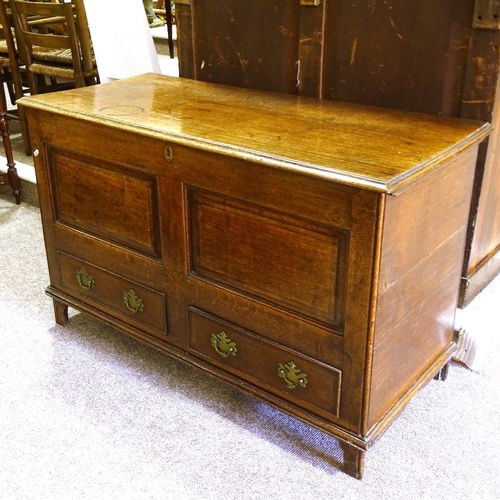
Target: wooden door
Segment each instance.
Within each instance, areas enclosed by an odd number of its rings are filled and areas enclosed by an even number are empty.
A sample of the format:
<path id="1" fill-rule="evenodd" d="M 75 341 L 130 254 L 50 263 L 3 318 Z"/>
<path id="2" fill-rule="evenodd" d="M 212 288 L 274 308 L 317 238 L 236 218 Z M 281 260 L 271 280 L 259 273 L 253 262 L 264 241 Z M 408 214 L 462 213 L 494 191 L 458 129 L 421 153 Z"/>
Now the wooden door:
<path id="1" fill-rule="evenodd" d="M 299 4 L 288 0 L 247 0 L 243 1 L 225 0 L 202 1 L 184 0 L 176 3 L 179 43 L 180 76 L 218 83 L 281 92 L 294 93 L 296 88 L 296 71 L 295 64 L 298 59 L 298 42 Z"/>

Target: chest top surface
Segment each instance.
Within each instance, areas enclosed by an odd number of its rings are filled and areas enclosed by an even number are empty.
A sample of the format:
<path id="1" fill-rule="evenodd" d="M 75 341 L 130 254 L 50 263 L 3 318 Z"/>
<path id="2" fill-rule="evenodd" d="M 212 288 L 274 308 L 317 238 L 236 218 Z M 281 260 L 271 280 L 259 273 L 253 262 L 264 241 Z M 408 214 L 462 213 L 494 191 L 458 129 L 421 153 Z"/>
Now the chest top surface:
<path id="1" fill-rule="evenodd" d="M 412 183 L 434 168 L 487 136 L 491 128 L 490 124 L 353 104 L 258 91 L 154 74 L 147 74 L 96 86 L 22 98 L 19 105 L 102 124 L 180 144 L 285 169 L 291 170 L 381 192 L 394 193 Z"/>

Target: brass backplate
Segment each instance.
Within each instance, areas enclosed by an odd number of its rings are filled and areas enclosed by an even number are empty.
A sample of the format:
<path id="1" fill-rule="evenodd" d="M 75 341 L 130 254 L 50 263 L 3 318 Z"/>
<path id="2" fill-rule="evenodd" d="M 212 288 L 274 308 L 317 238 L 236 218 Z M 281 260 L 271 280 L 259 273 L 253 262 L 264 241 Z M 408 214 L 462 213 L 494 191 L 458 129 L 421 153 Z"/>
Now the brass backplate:
<path id="1" fill-rule="evenodd" d="M 475 5 L 473 24 L 473 29 L 481 29 L 500 30 L 500 0 L 476 0 Z"/>
<path id="2" fill-rule="evenodd" d="M 300 0 L 300 5 L 317 6 L 319 6 L 321 0 Z"/>

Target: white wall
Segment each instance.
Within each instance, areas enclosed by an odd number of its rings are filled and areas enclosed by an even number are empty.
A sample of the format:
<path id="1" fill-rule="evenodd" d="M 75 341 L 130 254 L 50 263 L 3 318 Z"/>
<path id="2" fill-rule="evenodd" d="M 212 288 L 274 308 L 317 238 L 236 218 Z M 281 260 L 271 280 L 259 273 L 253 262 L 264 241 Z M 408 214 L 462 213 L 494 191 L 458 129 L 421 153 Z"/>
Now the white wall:
<path id="1" fill-rule="evenodd" d="M 142 0 L 83 0 L 85 5 L 101 83 L 149 72 L 161 73 L 160 66 L 145 12 Z"/>

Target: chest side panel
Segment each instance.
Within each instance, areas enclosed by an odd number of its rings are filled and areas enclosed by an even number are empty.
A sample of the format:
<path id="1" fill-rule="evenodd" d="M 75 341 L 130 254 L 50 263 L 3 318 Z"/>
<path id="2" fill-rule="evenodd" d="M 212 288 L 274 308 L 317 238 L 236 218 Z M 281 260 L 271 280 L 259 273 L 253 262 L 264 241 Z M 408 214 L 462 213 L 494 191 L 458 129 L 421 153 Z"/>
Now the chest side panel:
<path id="1" fill-rule="evenodd" d="M 387 198 L 383 235 L 383 246 L 374 345 L 372 388 L 370 402 L 370 422 L 373 426 L 380 417 L 394 405 L 423 377 L 433 376 L 426 371 L 442 357 L 450 356 L 453 343 L 454 319 L 457 302 L 474 166 L 477 148 L 472 148 L 457 157 L 444 168 L 435 172 L 399 196 Z"/>

